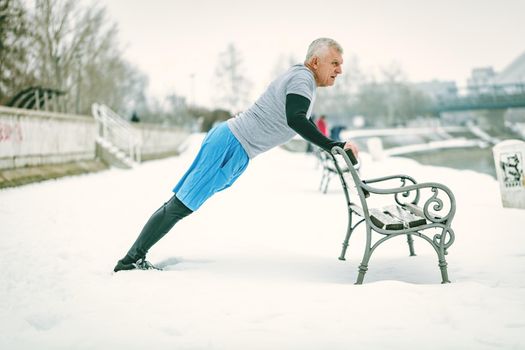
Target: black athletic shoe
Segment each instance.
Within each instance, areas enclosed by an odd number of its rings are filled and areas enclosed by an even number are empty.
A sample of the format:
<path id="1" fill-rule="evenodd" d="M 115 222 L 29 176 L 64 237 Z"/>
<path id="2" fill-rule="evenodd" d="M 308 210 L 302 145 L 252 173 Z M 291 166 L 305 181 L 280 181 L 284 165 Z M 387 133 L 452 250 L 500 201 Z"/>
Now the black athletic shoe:
<path id="1" fill-rule="evenodd" d="M 114 269 L 114 273 L 122 270 L 132 270 L 136 269 L 141 270 L 162 270 L 162 269 L 155 266 L 143 258 L 142 258 L 134 262 L 127 262 L 123 259 L 119 260 L 117 264 Z"/>

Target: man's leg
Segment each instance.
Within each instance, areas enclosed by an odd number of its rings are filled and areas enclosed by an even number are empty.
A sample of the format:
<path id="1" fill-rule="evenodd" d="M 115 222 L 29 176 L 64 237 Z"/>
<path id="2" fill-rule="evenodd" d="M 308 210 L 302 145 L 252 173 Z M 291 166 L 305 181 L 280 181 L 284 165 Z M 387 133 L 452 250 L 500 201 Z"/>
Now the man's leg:
<path id="1" fill-rule="evenodd" d="M 238 141 L 224 122 L 210 131 L 206 137 L 193 163 L 173 190 L 177 194 L 154 213 L 144 227 L 141 233 L 127 255 L 116 264 L 115 271 L 137 268 L 137 260 L 144 262 L 144 258 L 149 249 L 159 240 L 181 219 L 195 211 L 209 198 L 215 193 L 230 187 L 245 170 L 249 162 L 248 156 Z"/>
<path id="2" fill-rule="evenodd" d="M 192 211 L 188 208 L 174 195 L 169 201 L 165 203 L 153 214 L 145 225 L 137 239 L 124 258 L 119 261 L 113 271 L 127 270 L 136 268 L 135 264 L 139 259 L 144 259 L 149 249 L 170 231 L 171 229 L 178 221 L 192 213 Z"/>

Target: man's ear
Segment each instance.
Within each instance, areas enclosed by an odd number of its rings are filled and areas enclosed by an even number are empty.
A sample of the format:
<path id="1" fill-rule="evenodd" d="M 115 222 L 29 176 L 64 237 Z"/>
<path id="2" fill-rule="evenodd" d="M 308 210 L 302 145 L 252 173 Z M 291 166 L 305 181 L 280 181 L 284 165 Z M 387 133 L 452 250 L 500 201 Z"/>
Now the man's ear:
<path id="1" fill-rule="evenodd" d="M 319 64 L 319 57 L 317 56 L 313 56 L 311 60 L 311 64 L 313 68 L 318 68 Z"/>

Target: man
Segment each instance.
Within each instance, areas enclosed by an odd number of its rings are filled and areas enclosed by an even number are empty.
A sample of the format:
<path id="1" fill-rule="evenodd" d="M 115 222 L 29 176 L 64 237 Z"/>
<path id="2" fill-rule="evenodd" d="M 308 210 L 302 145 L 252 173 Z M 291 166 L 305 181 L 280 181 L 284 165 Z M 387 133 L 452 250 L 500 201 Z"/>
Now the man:
<path id="1" fill-rule="evenodd" d="M 259 99 L 246 111 L 213 128 L 206 136 L 193 163 L 173 190 L 174 195 L 152 215 L 125 257 L 118 261 L 113 271 L 137 269 L 154 269 L 155 267 L 145 259 L 148 250 L 170 230 L 177 222 L 195 211 L 209 198 L 215 193 L 230 187 L 248 166 L 249 161 L 261 153 L 288 141 L 297 133 L 307 140 L 327 151 L 336 145 L 351 150 L 357 156 L 358 150 L 356 145 L 350 142 L 337 142 L 324 136 L 308 118 L 311 114 L 316 95 L 316 88 L 332 86 L 337 76 L 342 73 L 342 48 L 335 40 L 321 37 L 310 44 L 304 63 L 293 66 L 286 72 L 273 81 Z"/>

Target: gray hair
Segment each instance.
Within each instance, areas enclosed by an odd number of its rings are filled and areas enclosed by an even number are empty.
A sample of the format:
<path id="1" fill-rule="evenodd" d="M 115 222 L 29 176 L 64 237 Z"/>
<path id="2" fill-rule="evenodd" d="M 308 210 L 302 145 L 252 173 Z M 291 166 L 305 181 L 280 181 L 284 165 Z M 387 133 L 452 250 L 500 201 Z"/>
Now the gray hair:
<path id="1" fill-rule="evenodd" d="M 311 43 L 308 48 L 307 54 L 304 62 L 308 62 L 312 57 L 317 56 L 325 52 L 330 48 L 337 50 L 341 54 L 343 54 L 343 50 L 339 43 L 332 39 L 328 38 L 318 38 Z"/>

